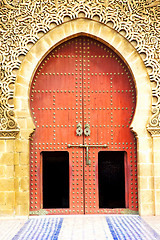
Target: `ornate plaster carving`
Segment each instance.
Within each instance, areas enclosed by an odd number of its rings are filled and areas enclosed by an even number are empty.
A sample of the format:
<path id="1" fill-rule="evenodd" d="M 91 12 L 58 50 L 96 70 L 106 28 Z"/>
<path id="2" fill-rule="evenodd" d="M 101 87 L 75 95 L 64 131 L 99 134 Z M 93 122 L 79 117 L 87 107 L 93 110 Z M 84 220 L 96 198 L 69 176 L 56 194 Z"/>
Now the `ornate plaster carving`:
<path id="1" fill-rule="evenodd" d="M 111 27 L 122 34 L 127 40 L 133 44 L 142 57 L 149 74 L 151 82 L 154 82 L 153 97 L 158 100 L 153 102 L 153 116 L 148 126 L 148 130 L 153 134 L 160 134 L 160 119 L 159 115 L 160 97 L 160 83 L 159 79 L 160 59 L 160 1 L 142 0 L 58 0 L 40 0 L 36 1 L 26 0 L 2 0 L 0 3 L 0 81 L 1 88 L 0 107 L 0 112 L 1 116 L 0 121 L 0 137 L 7 137 L 6 134 L 9 133 L 14 137 L 18 131 L 17 125 L 14 119 L 14 107 L 12 103 L 14 92 L 14 86 L 16 75 L 24 56 L 26 55 L 32 45 L 44 34 L 57 25 L 59 25 L 65 21 L 75 19 L 82 16 L 89 19 L 94 19 Z"/>

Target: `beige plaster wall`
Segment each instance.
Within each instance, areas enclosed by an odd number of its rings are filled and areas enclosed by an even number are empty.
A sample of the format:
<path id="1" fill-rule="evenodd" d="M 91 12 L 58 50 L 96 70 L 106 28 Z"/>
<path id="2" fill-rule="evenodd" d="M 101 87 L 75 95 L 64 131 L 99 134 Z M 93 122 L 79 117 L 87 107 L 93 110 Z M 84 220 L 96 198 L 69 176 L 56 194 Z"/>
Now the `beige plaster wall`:
<path id="1" fill-rule="evenodd" d="M 156 215 L 160 216 L 160 137 L 158 136 L 154 136 L 153 139 L 153 168 L 154 184 L 154 192 L 155 208 L 155 215 Z"/>
<path id="2" fill-rule="evenodd" d="M 137 134 L 138 148 L 138 169 L 139 191 L 139 209 L 140 215 L 155 215 L 155 206 L 154 202 L 155 194 L 155 188 L 153 173 L 154 175 L 152 153 L 152 139 L 146 129 L 147 124 L 151 113 L 151 90 L 149 78 L 144 63 L 135 49 L 126 39 L 114 30 L 109 27 L 95 21 L 86 19 L 78 19 L 61 24 L 61 25 L 56 27 L 46 34 L 33 46 L 24 59 L 20 67 L 17 77 L 15 87 L 14 103 L 16 119 L 20 128 L 20 132 L 16 139 L 16 140 L 1 141 L 0 146 L 0 151 L 2 147 L 2 155 L 0 159 L 0 164 L 5 170 L 1 173 L 0 171 L 0 190 L 4 198 L 0 199 L 0 204 L 5 207 L 3 208 L 3 214 L 16 215 L 29 215 L 29 135 L 34 131 L 34 125 L 30 115 L 29 104 L 29 94 L 32 78 L 38 65 L 51 49 L 60 43 L 65 40 L 81 34 L 92 36 L 95 38 L 108 45 L 118 53 L 128 65 L 133 75 L 137 91 L 137 103 L 136 112 L 131 127 L 133 131 Z M 4 156 L 8 152 L 7 156 L 10 160 L 6 161 Z M 158 191 L 156 191 L 158 197 L 160 195 Z M 12 196 L 10 200 L 9 196 Z"/>
<path id="3" fill-rule="evenodd" d="M 14 140 L 0 140 L 0 216 L 8 215 L 12 215 L 14 214 L 15 202 L 15 195 L 14 176 L 14 165 L 15 161 L 14 146 Z"/>
<path id="4" fill-rule="evenodd" d="M 0 140 L 0 217 L 9 216 L 15 216 L 28 215 L 29 211 L 29 141 L 20 137 L 19 139 L 13 140 Z"/>

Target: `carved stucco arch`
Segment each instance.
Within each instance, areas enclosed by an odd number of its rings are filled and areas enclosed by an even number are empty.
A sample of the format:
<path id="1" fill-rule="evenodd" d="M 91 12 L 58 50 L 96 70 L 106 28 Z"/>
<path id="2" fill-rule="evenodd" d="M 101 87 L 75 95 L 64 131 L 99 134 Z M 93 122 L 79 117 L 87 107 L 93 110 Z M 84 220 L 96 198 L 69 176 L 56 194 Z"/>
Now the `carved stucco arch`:
<path id="1" fill-rule="evenodd" d="M 50 52 L 52 48 L 57 46 L 62 42 L 68 39 L 78 35 L 90 35 L 104 43 L 108 45 L 122 57 L 122 58 L 128 66 L 133 76 L 135 83 L 137 94 L 137 102 L 136 111 L 132 122 L 131 127 L 135 133 L 139 136 L 144 133 L 144 132 L 149 120 L 149 116 L 151 115 L 151 98 L 152 100 L 150 81 L 146 68 L 140 56 L 135 49 L 124 37 L 114 30 L 107 26 L 101 23 L 92 20 L 84 19 L 77 19 L 63 24 L 56 27 L 44 35 L 31 49 L 27 54 L 24 59 L 21 65 L 16 79 L 15 88 L 14 104 L 15 110 L 15 116 L 18 123 L 20 118 L 24 118 L 24 114 L 27 121 L 27 126 L 28 134 L 31 134 L 33 132 L 34 126 L 32 119 L 30 115 L 29 104 L 29 95 L 31 82 L 35 72 L 39 64 L 46 55 Z"/>
<path id="2" fill-rule="evenodd" d="M 131 72 L 135 83 L 137 95 L 137 102 L 135 114 L 130 128 L 137 134 L 138 152 L 138 177 L 143 176 L 143 169 L 141 169 L 142 163 L 149 163 L 150 172 L 152 167 L 152 142 L 151 137 L 146 128 L 151 116 L 151 103 L 152 99 L 150 81 L 146 68 L 140 56 L 134 47 L 121 35 L 118 32 L 103 24 L 92 20 L 81 18 L 83 19 L 78 19 L 67 22 L 55 27 L 38 40 L 25 57 L 21 65 L 16 78 L 14 100 L 15 116 L 17 122 L 20 127 L 20 133 L 19 138 L 28 141 L 29 135 L 33 132 L 35 127 L 30 114 L 29 101 L 30 86 L 35 72 L 39 64 L 50 51 L 55 47 L 68 39 L 81 35 L 91 36 L 109 46 L 120 55 L 121 58 L 125 61 Z M 145 214 L 145 200 L 143 200 L 143 194 L 145 194 L 142 184 L 139 179 L 139 209 L 140 215 Z M 150 207 L 150 214 L 154 214 L 154 204 L 151 199 L 150 205 L 146 205 Z M 150 190 L 151 198 L 154 199 L 154 192 Z M 25 152 L 29 152 L 28 147 Z M 23 118 L 23 124 L 21 123 Z"/>

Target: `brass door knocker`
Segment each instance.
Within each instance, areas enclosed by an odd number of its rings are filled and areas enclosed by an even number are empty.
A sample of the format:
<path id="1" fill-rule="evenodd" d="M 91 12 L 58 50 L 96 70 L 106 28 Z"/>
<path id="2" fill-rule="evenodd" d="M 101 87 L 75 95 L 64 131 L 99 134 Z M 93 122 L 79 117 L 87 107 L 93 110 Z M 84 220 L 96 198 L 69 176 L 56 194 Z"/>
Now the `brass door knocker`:
<path id="1" fill-rule="evenodd" d="M 82 136 L 83 130 L 82 131 L 82 126 L 79 122 L 76 127 L 77 127 L 76 132 L 77 137 L 78 136 Z"/>
<path id="2" fill-rule="evenodd" d="M 86 136 L 90 136 L 91 130 L 90 131 L 90 126 L 87 122 L 87 124 L 85 124 L 84 135 Z"/>

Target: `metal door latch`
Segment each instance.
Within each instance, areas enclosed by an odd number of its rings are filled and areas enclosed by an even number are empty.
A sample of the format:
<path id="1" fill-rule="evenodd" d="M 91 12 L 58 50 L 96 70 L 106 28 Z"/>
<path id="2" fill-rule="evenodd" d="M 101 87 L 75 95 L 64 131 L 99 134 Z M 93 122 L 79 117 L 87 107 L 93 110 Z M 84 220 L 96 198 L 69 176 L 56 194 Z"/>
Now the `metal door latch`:
<path id="1" fill-rule="evenodd" d="M 88 151 L 90 147 L 101 147 L 106 148 L 109 146 L 107 144 L 101 145 L 84 145 L 82 144 L 78 145 L 74 145 L 68 144 L 69 149 L 71 147 L 77 147 L 86 148 L 86 158 L 85 156 L 86 160 L 86 165 L 90 165 L 91 164 L 91 160 L 90 162 L 88 155 L 89 155 L 88 152 L 90 151 Z"/>

